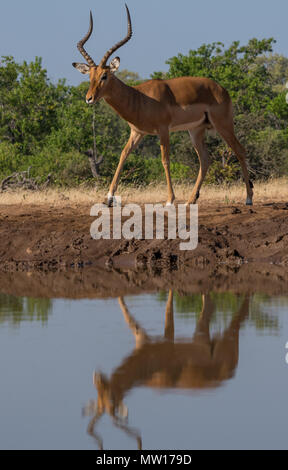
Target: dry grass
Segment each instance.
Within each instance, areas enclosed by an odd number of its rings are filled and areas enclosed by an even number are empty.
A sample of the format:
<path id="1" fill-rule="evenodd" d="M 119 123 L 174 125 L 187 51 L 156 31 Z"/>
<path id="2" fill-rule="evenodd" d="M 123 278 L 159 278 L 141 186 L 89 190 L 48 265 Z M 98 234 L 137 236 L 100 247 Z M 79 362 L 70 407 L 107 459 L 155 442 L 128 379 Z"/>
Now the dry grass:
<path id="1" fill-rule="evenodd" d="M 0 193 L 0 204 L 11 205 L 15 204 L 26 205 L 48 205 L 52 206 L 91 205 L 105 200 L 107 191 L 101 190 L 77 188 L 69 189 L 59 189 L 54 188 L 43 191 L 27 191 L 19 190 Z M 213 186 L 203 186 L 201 193 L 200 206 L 204 203 L 231 204 L 244 203 L 246 198 L 246 193 L 244 183 L 238 183 L 233 185 Z M 142 188 L 134 188 L 120 187 L 118 193 L 122 198 L 124 204 L 128 202 L 141 203 L 148 203 L 165 202 L 167 195 L 166 185 L 152 185 Z M 255 203 L 260 202 L 288 202 L 288 181 L 287 177 L 267 182 L 255 184 Z M 182 184 L 174 185 L 177 201 L 186 201 L 193 189 L 193 185 Z"/>

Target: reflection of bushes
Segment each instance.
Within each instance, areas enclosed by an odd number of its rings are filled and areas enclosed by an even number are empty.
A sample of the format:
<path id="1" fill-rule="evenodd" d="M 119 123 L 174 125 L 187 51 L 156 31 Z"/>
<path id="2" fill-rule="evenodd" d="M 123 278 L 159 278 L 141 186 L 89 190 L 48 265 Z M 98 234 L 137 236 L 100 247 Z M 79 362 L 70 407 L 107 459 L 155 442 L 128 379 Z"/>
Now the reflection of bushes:
<path id="1" fill-rule="evenodd" d="M 52 312 L 53 300 L 44 298 L 25 298 L 4 294 L 0 294 L 0 323 L 8 322 L 14 325 L 18 325 L 24 321 L 40 321 L 46 324 L 49 316 Z M 282 308 L 288 308 L 288 297 L 275 298 L 260 294 L 256 294 L 250 297 L 249 308 L 249 321 L 259 331 L 269 330 L 277 333 L 279 330 L 279 321 L 277 313 L 277 309 Z M 233 317 L 240 309 L 245 298 L 245 295 L 237 295 L 230 292 L 224 293 L 211 293 L 210 297 L 215 306 L 215 311 L 211 323 L 217 326 L 223 325 L 227 326 Z M 187 319 L 199 319 L 202 309 L 202 294 L 195 294 L 183 297 L 174 292 L 174 306 L 175 312 L 180 318 Z M 169 295 L 163 291 L 157 295 L 158 302 L 165 304 Z"/>
<path id="2" fill-rule="evenodd" d="M 40 321 L 43 323 L 47 323 L 49 314 L 51 314 L 52 310 L 52 300 L 44 298 L 34 299 L 36 298 L 27 298 L 17 297 L 10 295 L 4 294 L 0 294 L 0 323 L 8 322 L 16 326 L 25 321 Z"/>
<path id="3" fill-rule="evenodd" d="M 261 331 L 269 329 L 268 330 L 277 332 L 279 329 L 279 321 L 277 312 L 279 308 L 288 308 L 288 297 L 282 297 L 278 298 L 270 297 L 264 294 L 254 294 L 253 299 L 252 307 L 250 314 L 250 322 L 255 325 L 256 329 Z M 271 313 L 271 310 L 275 312 L 276 313 Z"/>
<path id="4" fill-rule="evenodd" d="M 288 297 L 283 297 L 279 299 L 259 294 L 256 294 L 250 297 L 249 308 L 249 322 L 255 326 L 258 331 L 268 330 L 276 332 L 279 331 L 279 322 L 278 315 L 270 312 L 274 309 L 276 312 L 277 307 L 288 307 Z M 215 306 L 215 311 L 211 323 L 219 327 L 221 324 L 227 326 L 233 316 L 239 311 L 244 300 L 245 296 L 241 295 L 239 296 L 229 292 L 224 293 L 211 293 L 210 296 Z M 202 294 L 197 294 L 186 296 L 181 296 L 175 292 L 174 299 L 175 313 L 181 318 L 185 319 L 194 318 L 198 320 L 202 310 Z M 163 292 L 157 296 L 159 301 L 164 302 L 167 300 L 167 294 Z"/>

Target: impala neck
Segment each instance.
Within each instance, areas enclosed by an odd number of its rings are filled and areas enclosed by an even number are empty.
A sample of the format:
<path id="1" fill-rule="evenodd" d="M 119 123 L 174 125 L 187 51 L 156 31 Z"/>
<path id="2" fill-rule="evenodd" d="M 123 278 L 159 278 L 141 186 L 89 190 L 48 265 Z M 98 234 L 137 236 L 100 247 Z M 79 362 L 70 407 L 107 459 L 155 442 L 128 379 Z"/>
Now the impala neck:
<path id="1" fill-rule="evenodd" d="M 104 98 L 107 103 L 124 119 L 129 122 L 133 124 L 135 113 L 135 108 L 139 99 L 139 95 L 141 95 L 137 90 L 132 87 L 127 85 L 118 79 L 117 77 L 113 76 L 110 83 L 109 90 Z"/>

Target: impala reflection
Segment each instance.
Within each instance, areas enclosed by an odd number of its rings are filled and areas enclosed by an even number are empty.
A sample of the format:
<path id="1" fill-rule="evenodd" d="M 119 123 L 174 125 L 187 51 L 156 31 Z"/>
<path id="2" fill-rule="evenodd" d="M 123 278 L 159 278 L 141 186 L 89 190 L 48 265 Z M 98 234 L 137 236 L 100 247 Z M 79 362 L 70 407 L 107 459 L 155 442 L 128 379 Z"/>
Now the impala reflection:
<path id="1" fill-rule="evenodd" d="M 215 310 L 215 305 L 210 295 L 202 295 L 202 310 L 191 340 L 175 338 L 174 327 L 173 292 L 170 290 L 166 306 L 164 335 L 159 337 L 152 337 L 145 330 L 131 315 L 123 298 L 118 299 L 125 321 L 135 338 L 135 350 L 114 371 L 110 378 L 101 373 L 94 373 L 93 381 L 98 393 L 98 398 L 87 405 L 84 410 L 84 414 L 92 417 L 88 426 L 88 433 L 95 438 L 100 449 L 104 449 L 101 437 L 95 430 L 96 424 L 102 416 L 106 413 L 111 417 L 114 425 L 122 430 L 137 441 L 138 449 L 142 449 L 142 442 L 140 433 L 128 425 L 128 410 L 124 403 L 125 396 L 134 388 L 143 386 L 160 389 L 200 390 L 216 388 L 233 377 L 238 364 L 239 354 L 239 333 L 241 326 L 249 314 L 249 296 L 245 297 L 240 308 L 234 315 L 225 331 L 219 335 L 210 336 L 210 323 Z"/>

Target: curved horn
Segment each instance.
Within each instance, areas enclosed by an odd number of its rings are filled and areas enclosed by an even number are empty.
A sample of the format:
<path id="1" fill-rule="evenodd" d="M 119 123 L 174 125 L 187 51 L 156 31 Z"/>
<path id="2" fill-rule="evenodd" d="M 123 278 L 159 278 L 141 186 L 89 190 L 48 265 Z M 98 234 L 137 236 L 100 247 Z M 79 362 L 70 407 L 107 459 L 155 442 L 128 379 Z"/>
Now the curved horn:
<path id="1" fill-rule="evenodd" d="M 79 51 L 85 59 L 89 65 L 93 67 L 98 67 L 90 56 L 85 50 L 83 46 L 87 42 L 91 35 L 93 30 L 93 20 L 92 13 L 90 10 L 90 24 L 88 32 L 83 39 L 78 42 L 77 47 Z"/>
<path id="2" fill-rule="evenodd" d="M 127 13 L 128 29 L 127 36 L 121 41 L 115 44 L 112 48 L 108 50 L 102 59 L 99 65 L 99 67 L 103 67 L 105 66 L 108 59 L 114 52 L 126 43 L 131 39 L 133 33 L 132 28 L 131 18 L 129 10 L 126 4 L 125 5 Z"/>

